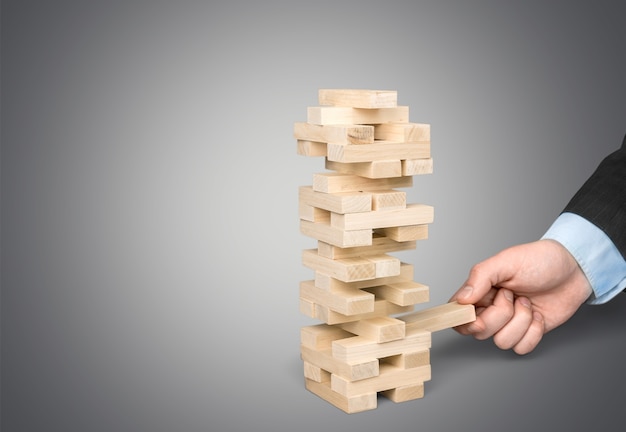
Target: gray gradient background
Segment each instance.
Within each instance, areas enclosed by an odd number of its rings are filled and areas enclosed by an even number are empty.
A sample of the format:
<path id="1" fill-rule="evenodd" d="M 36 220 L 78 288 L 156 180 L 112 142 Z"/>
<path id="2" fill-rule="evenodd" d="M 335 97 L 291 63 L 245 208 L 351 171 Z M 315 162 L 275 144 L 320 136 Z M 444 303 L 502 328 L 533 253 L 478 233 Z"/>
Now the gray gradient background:
<path id="1" fill-rule="evenodd" d="M 610 430 L 623 421 L 623 402 L 626 398 L 626 300 L 620 297 L 606 306 L 584 307 L 575 318 L 546 337 L 537 352 L 523 358 L 447 330 L 433 335 L 432 372 L 425 399 L 399 404 L 380 399 L 377 410 L 349 416 L 304 390 L 299 349 L 299 327 L 315 323 L 298 312 L 298 282 L 313 276 L 300 262 L 300 250 L 314 244 L 298 230 L 297 189 L 323 169 L 323 160 L 296 156 L 293 123 L 306 120 L 306 107 L 317 105 L 317 89 L 348 87 L 398 90 L 400 104 L 411 106 L 411 121 L 431 123 L 435 174 L 417 178 L 408 201 L 433 204 L 436 214 L 429 240 L 401 258 L 416 265 L 416 279 L 431 286 L 431 306 L 445 301 L 463 282 L 471 265 L 507 246 L 537 239 L 606 154 L 618 148 L 626 129 L 626 32 L 622 2 L 388 1 L 384 2 L 330 1 L 19 1 L 2 1 L 2 425 L 4 431 L 445 431 Z"/>

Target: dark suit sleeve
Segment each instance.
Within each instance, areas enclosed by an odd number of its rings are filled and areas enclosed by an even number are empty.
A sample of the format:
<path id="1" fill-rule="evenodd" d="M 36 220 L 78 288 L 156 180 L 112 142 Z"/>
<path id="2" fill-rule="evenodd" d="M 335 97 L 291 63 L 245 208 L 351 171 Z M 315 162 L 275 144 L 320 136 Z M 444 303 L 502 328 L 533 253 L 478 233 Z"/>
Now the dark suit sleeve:
<path id="1" fill-rule="evenodd" d="M 604 231 L 617 247 L 622 256 L 626 258 L 626 136 L 620 149 L 607 156 L 600 164 L 596 170 L 577 192 L 566 206 L 563 212 L 571 212 L 583 217 Z"/>

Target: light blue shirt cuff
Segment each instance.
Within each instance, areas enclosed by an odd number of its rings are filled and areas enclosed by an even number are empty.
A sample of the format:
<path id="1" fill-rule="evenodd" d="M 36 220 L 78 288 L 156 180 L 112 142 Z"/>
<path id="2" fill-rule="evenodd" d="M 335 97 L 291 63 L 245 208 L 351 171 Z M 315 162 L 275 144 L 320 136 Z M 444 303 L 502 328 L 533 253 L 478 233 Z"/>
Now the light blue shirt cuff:
<path id="1" fill-rule="evenodd" d="M 605 303 L 624 290 L 626 286 L 626 262 L 617 248 L 607 235 L 598 227 L 580 216 L 567 212 L 560 215 L 541 239 L 552 239 L 562 244 L 572 255 L 576 260 L 589 281 L 593 290 L 593 295 L 586 301 L 590 304 L 600 304 Z"/>

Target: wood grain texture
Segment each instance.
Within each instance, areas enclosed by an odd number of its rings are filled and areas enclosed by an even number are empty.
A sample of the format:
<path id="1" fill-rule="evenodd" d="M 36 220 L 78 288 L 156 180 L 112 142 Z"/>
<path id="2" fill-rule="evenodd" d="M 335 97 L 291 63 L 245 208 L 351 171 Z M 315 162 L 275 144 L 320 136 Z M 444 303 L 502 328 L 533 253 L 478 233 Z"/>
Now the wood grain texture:
<path id="1" fill-rule="evenodd" d="M 397 91 L 387 90 L 353 89 L 319 89 L 318 94 L 318 104 L 323 105 L 350 107 L 371 109 L 376 108 L 391 108 L 397 106 Z"/>
<path id="2" fill-rule="evenodd" d="M 379 343 L 383 343 L 405 338 L 405 322 L 388 316 L 383 316 L 340 324 L 340 327 L 356 335 L 365 337 Z"/>
<path id="3" fill-rule="evenodd" d="M 430 142 L 410 142 L 406 143 L 387 141 L 376 141 L 375 143 L 366 145 L 346 145 L 327 143 L 327 155 L 328 160 L 346 163 L 368 162 L 390 160 L 424 159 L 431 158 L 431 147 Z"/>
<path id="4" fill-rule="evenodd" d="M 372 210 L 372 197 L 371 193 L 358 191 L 327 193 L 315 191 L 312 186 L 301 186 L 299 189 L 299 201 L 314 207 L 342 214 L 348 213 L 367 212 Z"/>
<path id="5" fill-rule="evenodd" d="M 399 317 L 399 318 L 407 323 L 407 328 L 418 330 L 433 332 L 453 327 L 474 321 L 476 318 L 474 305 L 461 305 L 454 301 L 449 303 L 433 307 Z"/>
<path id="6" fill-rule="evenodd" d="M 431 129 L 430 124 L 416 123 L 406 123 L 391 122 L 380 124 L 375 126 L 374 134 L 375 140 L 381 140 L 403 142 L 418 142 L 423 141 L 430 142 L 431 138 Z"/>
<path id="7" fill-rule="evenodd" d="M 344 248 L 340 248 L 324 242 L 318 242 L 318 254 L 331 259 L 336 259 L 361 256 L 360 257 L 375 255 L 386 254 L 392 252 L 411 250 L 415 249 L 418 242 L 414 241 L 398 242 L 386 237 L 373 234 L 371 246 Z"/>
<path id="8" fill-rule="evenodd" d="M 374 310 L 375 295 L 373 293 L 360 290 L 347 288 L 347 289 L 331 291 L 316 287 L 314 280 L 309 280 L 300 282 L 300 297 L 308 299 L 316 304 L 325 306 L 332 310 L 345 315 L 352 315 L 373 312 Z"/>
<path id="9" fill-rule="evenodd" d="M 344 144 L 370 144 L 374 142 L 374 126 L 370 125 L 319 125 L 303 122 L 296 122 L 294 125 L 294 137 L 299 140 L 318 142 Z"/>
<path id="10" fill-rule="evenodd" d="M 408 263 L 400 262 L 400 275 L 389 277 L 377 278 L 369 280 L 349 282 L 344 282 L 322 272 L 316 271 L 315 276 L 315 283 L 317 287 L 331 291 L 351 288 L 352 289 L 360 289 L 401 282 L 412 281 L 414 274 L 414 266 Z"/>
<path id="11" fill-rule="evenodd" d="M 328 225 L 330 224 L 313 222 L 301 219 L 300 222 L 300 232 L 304 235 L 340 247 L 352 247 L 367 246 L 372 244 L 372 229 L 346 231 Z"/>
<path id="12" fill-rule="evenodd" d="M 409 118 L 409 106 L 403 106 L 385 108 L 367 109 L 361 108 L 330 106 L 323 106 L 319 107 L 308 107 L 307 112 L 307 123 L 319 125 L 330 125 L 334 124 L 343 125 L 349 124 L 352 125 L 372 125 L 390 122 L 408 122 Z"/>
<path id="13" fill-rule="evenodd" d="M 331 226 L 343 230 L 348 230 L 373 229 L 391 227 L 428 224 L 433 222 L 434 218 L 434 208 L 428 205 L 413 203 L 401 209 L 380 210 L 362 213 L 344 214 L 331 213 Z"/>
<path id="14" fill-rule="evenodd" d="M 349 397 L 344 396 L 332 390 L 329 382 L 318 383 L 314 381 L 305 378 L 305 385 L 306 389 L 334 406 L 349 414 L 372 410 L 377 408 L 377 393 L 375 392 Z"/>
<path id="15" fill-rule="evenodd" d="M 391 178 L 403 176 L 403 160 L 379 160 L 368 162 L 345 163 L 343 162 L 331 161 L 326 158 L 325 163 L 325 169 L 332 170 L 345 174 L 351 174 L 363 177 L 375 179 L 378 178 Z M 411 172 L 407 168 L 406 172 Z M 414 174 L 406 174 L 410 175 Z"/>
<path id="16" fill-rule="evenodd" d="M 381 358 L 399 354 L 410 351 L 422 351 L 431 348 L 431 332 L 406 326 L 406 335 L 404 339 L 383 343 L 378 343 L 370 339 L 359 336 L 332 341 L 332 352 L 334 357 L 347 362 L 356 362 L 364 359 Z"/>
<path id="17" fill-rule="evenodd" d="M 355 175 L 332 172 L 314 173 L 312 186 L 314 191 L 326 193 L 334 193 L 366 191 L 366 192 L 386 190 L 400 188 L 407 188 L 413 186 L 413 181 L 412 177 L 406 177 L 371 179 Z"/>
<path id="18" fill-rule="evenodd" d="M 379 376 L 353 382 L 347 380 L 341 376 L 331 375 L 331 389 L 336 392 L 346 397 L 351 397 L 372 392 L 379 392 L 409 385 L 416 385 L 421 384 L 431 379 L 431 369 L 430 365 L 422 366 L 410 369 L 401 369 L 388 364 L 380 364 Z"/>

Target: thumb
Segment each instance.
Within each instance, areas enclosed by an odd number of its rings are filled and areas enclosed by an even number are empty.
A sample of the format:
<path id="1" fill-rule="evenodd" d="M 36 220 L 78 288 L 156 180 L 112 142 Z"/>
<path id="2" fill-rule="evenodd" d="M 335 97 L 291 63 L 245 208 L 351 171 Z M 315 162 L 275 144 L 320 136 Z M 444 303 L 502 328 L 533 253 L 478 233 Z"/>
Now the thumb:
<path id="1" fill-rule="evenodd" d="M 508 251 L 504 251 L 473 266 L 471 270 L 468 278 L 458 291 L 453 296 L 451 300 L 455 300 L 461 304 L 475 304 L 487 295 L 492 288 L 505 281 L 510 279 L 513 270 L 510 260 L 506 256 Z"/>

